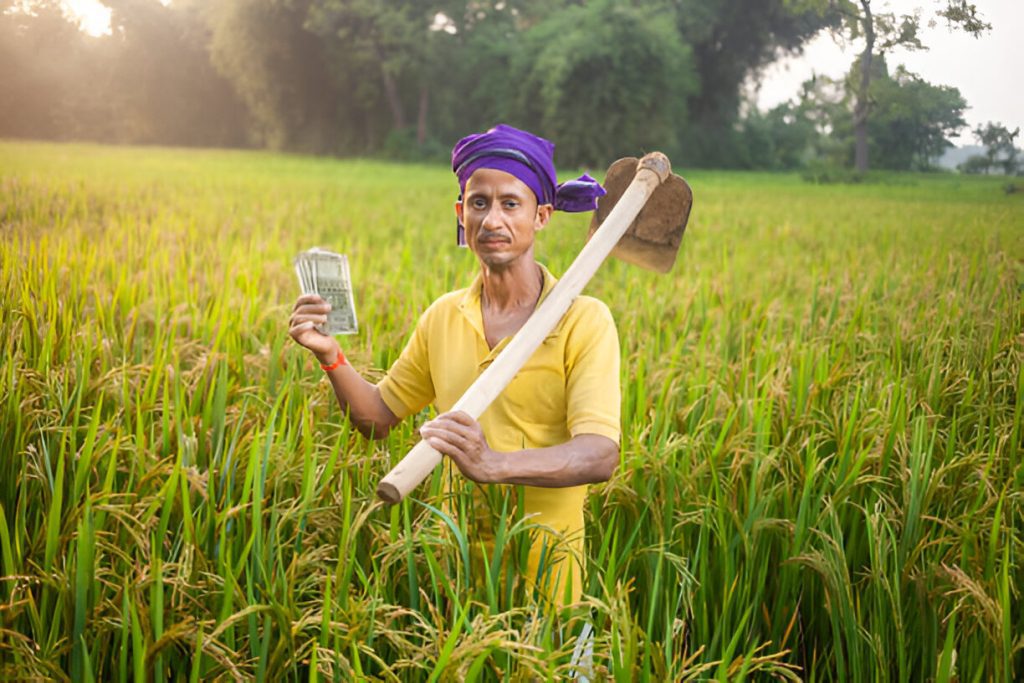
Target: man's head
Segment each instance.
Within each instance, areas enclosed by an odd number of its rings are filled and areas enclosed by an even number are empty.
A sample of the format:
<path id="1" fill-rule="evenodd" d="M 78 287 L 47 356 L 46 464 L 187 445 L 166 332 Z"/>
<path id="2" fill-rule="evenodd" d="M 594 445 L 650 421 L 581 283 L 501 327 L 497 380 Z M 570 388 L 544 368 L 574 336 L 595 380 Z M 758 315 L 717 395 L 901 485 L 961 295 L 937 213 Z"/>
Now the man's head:
<path id="1" fill-rule="evenodd" d="M 467 136 L 458 142 L 452 152 L 452 168 L 458 179 L 462 198 L 466 195 L 467 185 L 476 172 L 481 169 L 500 171 L 514 177 L 529 189 L 538 207 L 548 206 L 548 216 L 553 209 L 574 212 L 595 210 L 597 197 L 606 193 L 597 182 L 585 174 L 577 179 L 558 186 L 553 158 L 554 144 L 543 138 L 507 125 L 499 124 L 486 132 Z M 460 244 L 462 244 L 462 224 L 460 223 Z"/>
<path id="2" fill-rule="evenodd" d="M 456 203 L 455 209 L 467 245 L 488 268 L 499 269 L 510 266 L 526 253 L 532 257 L 535 234 L 547 224 L 553 209 L 550 203 L 538 204 L 536 195 L 530 187 L 516 176 L 503 170 L 488 168 L 477 168 L 465 182 L 461 200 Z"/>

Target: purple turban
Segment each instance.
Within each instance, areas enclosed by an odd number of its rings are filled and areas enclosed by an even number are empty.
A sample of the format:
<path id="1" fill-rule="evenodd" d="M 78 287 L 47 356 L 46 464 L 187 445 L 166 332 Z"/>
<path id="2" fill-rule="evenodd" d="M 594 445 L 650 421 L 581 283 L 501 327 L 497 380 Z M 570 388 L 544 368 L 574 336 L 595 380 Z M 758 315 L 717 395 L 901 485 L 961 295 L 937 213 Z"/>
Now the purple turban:
<path id="1" fill-rule="evenodd" d="M 606 194 L 600 184 L 587 174 L 558 185 L 553 160 L 554 143 L 506 124 L 499 124 L 486 132 L 465 137 L 457 143 L 452 152 L 452 168 L 458 179 L 460 191 L 464 193 L 466 183 L 473 172 L 480 168 L 496 169 L 509 173 L 523 182 L 533 191 L 539 204 L 551 204 L 556 211 L 580 212 L 596 210 L 597 198 Z M 461 226 L 459 243 L 463 244 Z"/>

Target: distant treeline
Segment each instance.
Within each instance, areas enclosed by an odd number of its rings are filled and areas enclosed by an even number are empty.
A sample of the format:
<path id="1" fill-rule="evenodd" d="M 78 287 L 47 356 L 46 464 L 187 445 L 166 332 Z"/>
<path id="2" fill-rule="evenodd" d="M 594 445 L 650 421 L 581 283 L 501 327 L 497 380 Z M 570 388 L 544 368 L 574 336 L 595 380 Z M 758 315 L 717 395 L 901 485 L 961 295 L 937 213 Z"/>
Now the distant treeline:
<path id="1" fill-rule="evenodd" d="M 649 2 L 541 0 L 178 0 L 165 7 L 159 0 L 102 0 L 112 11 L 112 36 L 89 37 L 65 16 L 58 1 L 0 2 L 0 136 L 206 146 L 250 146 L 319 154 L 388 156 L 412 159 L 442 159 L 458 137 L 503 121 L 556 139 L 560 164 L 602 165 L 619 156 L 656 148 L 684 157 L 688 166 L 795 168 L 823 159 L 842 162 L 852 154 L 850 103 L 840 83 L 809 82 L 799 100 L 767 113 L 741 114 L 745 79 L 784 53 L 798 51 L 809 38 L 838 20 L 817 3 L 767 0 L 655 0 Z M 918 135 L 903 122 L 880 116 L 871 136 L 878 146 L 877 166 L 918 168 L 945 147 L 950 125 Z M 955 90 L 947 88 L 942 113 L 917 114 L 919 129 L 951 112 L 954 129 L 966 104 Z M 891 78 L 879 59 L 881 89 L 936 88 L 905 72 Z"/>

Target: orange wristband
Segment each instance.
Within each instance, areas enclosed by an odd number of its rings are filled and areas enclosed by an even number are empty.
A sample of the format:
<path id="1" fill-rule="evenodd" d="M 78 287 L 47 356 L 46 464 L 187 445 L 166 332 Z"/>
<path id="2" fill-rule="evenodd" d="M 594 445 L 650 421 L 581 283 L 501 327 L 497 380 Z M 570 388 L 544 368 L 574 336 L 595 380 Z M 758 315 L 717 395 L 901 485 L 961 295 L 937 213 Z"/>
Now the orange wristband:
<path id="1" fill-rule="evenodd" d="M 336 360 L 333 364 L 329 365 L 325 365 L 321 364 L 321 368 L 326 372 L 329 372 L 337 368 L 342 365 L 346 364 L 346 359 L 342 351 L 339 348 L 338 356 Z"/>

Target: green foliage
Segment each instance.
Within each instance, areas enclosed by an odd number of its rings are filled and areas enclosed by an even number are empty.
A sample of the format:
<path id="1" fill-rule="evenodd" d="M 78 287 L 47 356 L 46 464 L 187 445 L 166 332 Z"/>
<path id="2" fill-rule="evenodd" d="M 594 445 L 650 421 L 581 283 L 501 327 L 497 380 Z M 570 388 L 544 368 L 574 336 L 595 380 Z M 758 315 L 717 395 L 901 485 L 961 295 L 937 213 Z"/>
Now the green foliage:
<path id="1" fill-rule="evenodd" d="M 873 105 L 871 119 L 867 122 L 872 160 L 876 167 L 889 170 L 931 170 L 933 160 L 952 144 L 948 139 L 966 125 L 962 117 L 966 103 L 956 88 L 932 85 L 901 66 L 890 76 L 884 57 L 877 54 L 872 61 L 870 94 Z M 806 140 L 811 152 L 805 157 L 811 161 L 808 177 L 821 179 L 827 176 L 835 179 L 863 177 L 864 173 L 842 174 L 838 169 L 851 165 L 856 145 L 854 91 L 860 67 L 855 62 L 845 82 L 819 77 L 805 83 L 799 104 L 785 106 L 780 111 L 786 118 L 776 122 L 776 130 L 787 132 L 796 140 Z"/>
<path id="2" fill-rule="evenodd" d="M 0 11 L 0 88 L 5 94 L 0 100 L 0 135 L 60 139 L 89 139 L 123 143 L 159 143 L 181 145 L 245 145 L 247 113 L 227 82 L 212 69 L 206 50 L 208 35 L 197 5 L 184 0 L 168 8 L 156 0 L 111 0 L 113 36 L 101 38 L 88 37 L 66 18 L 57 2 L 30 2 L 32 12 Z"/>
<path id="3" fill-rule="evenodd" d="M 1018 159 L 1019 151 L 1015 145 L 1015 140 L 1020 132 L 1019 128 L 1012 131 L 1000 124 L 989 122 L 984 125 L 979 125 L 974 131 L 975 136 L 979 143 L 985 147 L 985 154 L 972 156 L 960 166 L 960 170 L 966 173 L 988 173 L 992 170 L 1002 171 L 1006 175 L 1013 175 L 1019 172 L 1021 167 Z"/>
<path id="4" fill-rule="evenodd" d="M 304 30 L 306 2 L 302 0 L 217 0 L 207 9 L 212 31 L 210 45 L 211 57 L 218 70 L 227 77 L 246 104 L 254 122 L 253 133 L 261 145 L 271 148 L 323 153 L 335 150 L 339 124 L 336 104 L 340 96 L 331 83 L 327 55 L 324 47 Z"/>
<path id="5" fill-rule="evenodd" d="M 182 145 L 255 146 L 307 153 L 421 160 L 437 158 L 459 138 L 504 120 L 556 139 L 560 165 L 604 166 L 612 158 L 644 148 L 683 152 L 688 166 L 789 169 L 817 160 L 836 166 L 866 156 L 870 135 L 877 163 L 887 168 L 924 168 L 958 118 L 955 93 L 908 75 L 899 84 L 871 85 L 887 73 L 879 56 L 895 46 L 918 47 L 919 16 L 872 11 L 871 2 L 819 0 L 596 0 L 592 2 L 523 0 L 482 3 L 465 0 L 185 0 L 111 0 L 113 36 L 92 39 L 75 29 L 56 0 L 27 0 L 0 5 L 0 112 L 0 135 Z M 825 103 L 800 101 L 769 112 L 739 116 L 744 82 L 779 55 L 798 53 L 805 41 L 824 29 L 869 40 L 872 46 L 859 61 L 841 108 L 833 101 L 827 122 L 821 113 Z M 937 16 L 975 34 L 988 28 L 971 3 L 946 0 Z M 853 153 L 847 155 L 846 138 L 853 139 Z"/>
<path id="6" fill-rule="evenodd" d="M 791 170 L 805 167 L 813 158 L 820 141 L 820 133 L 807 106 L 784 103 L 773 108 L 764 114 L 755 109 L 741 121 L 735 166 L 742 168 L 780 170 Z"/>
<path id="7" fill-rule="evenodd" d="M 461 136 L 507 120 L 555 137 L 565 132 L 560 161 L 603 165 L 620 149 L 652 148 L 685 149 L 691 164 L 736 164 L 728 139 L 737 115 L 740 85 L 748 74 L 784 52 L 793 52 L 827 20 L 786 0 L 653 0 L 641 3 L 613 0 L 592 2 L 517 0 L 486 4 L 461 0 L 252 0 L 178 0 L 166 6 L 157 0 L 109 0 L 114 12 L 115 37 L 88 39 L 64 18 L 55 0 L 28 0 L 0 17 L 0 88 L 13 95 L 0 103 L 0 135 L 179 144 L 245 145 L 328 154 L 395 154 L 395 141 L 413 139 L 413 146 L 397 155 L 406 158 L 433 157 L 432 146 L 449 146 Z M 567 118 L 593 128 L 589 140 Z M 554 73 L 542 73 L 537 61 L 552 65 Z"/>
<path id="8" fill-rule="evenodd" d="M 863 182 L 868 174 L 859 172 L 846 165 L 841 165 L 830 161 L 817 159 L 810 162 L 801 172 L 801 176 L 805 181 L 817 184 L 851 184 Z"/>
<path id="9" fill-rule="evenodd" d="M 961 176 L 898 176 L 904 183 L 814 187 L 784 175 L 697 173 L 688 177 L 698 200 L 674 274 L 659 277 L 615 261 L 604 265 L 587 290 L 607 302 L 618 322 L 624 363 L 622 464 L 611 481 L 590 489 L 587 603 L 555 619 L 531 603 L 519 573 L 530 525 L 514 513 L 515 490 L 499 494 L 497 544 L 487 560 L 474 551 L 477 516 L 442 516 L 439 476 L 417 493 L 421 500 L 386 509 L 373 499 L 376 481 L 416 438 L 409 423 L 381 442 L 367 442 L 350 430 L 315 362 L 286 338 L 285 323 L 297 290 L 290 258 L 311 244 L 329 245 L 350 255 L 362 330 L 344 341 L 350 362 L 374 378 L 392 363 L 421 310 L 440 293 L 468 283 L 477 264 L 451 245 L 452 177 L 446 168 L 272 155 L 6 143 L 0 146 L 0 458 L 0 679 L 159 680 L 558 680 L 567 677 L 571 652 L 585 619 L 594 623 L 597 680 L 1019 680 L 1024 667 L 1022 644 L 1024 377 L 1020 196 L 1002 193 L 1003 180 Z M 539 237 L 539 257 L 562 273 L 586 236 L 586 216 L 563 215 Z"/>
<path id="10" fill-rule="evenodd" d="M 155 0 L 106 0 L 105 4 L 112 9 L 111 26 L 114 35 L 108 42 L 94 41 L 94 47 L 115 53 L 108 58 L 109 72 L 96 79 L 102 84 L 98 97 L 115 97 L 108 125 L 119 131 L 119 140 L 131 142 L 210 145 L 243 144 L 247 141 L 247 111 L 228 82 L 215 71 L 207 51 L 209 33 L 202 14 L 203 6 L 194 0 L 179 1 L 173 9 Z"/>
<path id="11" fill-rule="evenodd" d="M 435 164 L 443 164 L 450 161 L 451 149 L 446 145 L 442 144 L 431 138 L 426 139 L 422 144 L 417 141 L 415 129 L 407 128 L 391 131 L 384 142 L 381 152 L 385 158 L 402 161 L 423 162 L 431 162 Z"/>
<path id="12" fill-rule="evenodd" d="M 522 47 L 513 56 L 509 81 L 516 85 L 507 96 L 515 97 L 512 120 L 558 141 L 558 158 L 563 162 L 604 167 L 612 160 L 644 150 L 661 149 L 670 152 L 675 148 L 677 124 L 686 118 L 685 99 L 696 87 L 688 49 L 681 42 L 673 27 L 656 14 L 638 10 L 615 0 L 603 0 L 582 6 L 572 6 L 552 15 L 524 34 Z M 495 84 L 507 86 L 503 79 Z"/>
<path id="13" fill-rule="evenodd" d="M 976 5 L 965 0 L 947 0 L 946 7 L 937 12 L 938 16 L 944 18 L 951 27 L 957 26 L 966 32 L 978 37 L 986 31 L 991 30 L 991 25 L 979 15 Z"/>
<path id="14" fill-rule="evenodd" d="M 874 115 L 873 82 L 878 71 L 877 61 L 892 49 L 898 47 L 910 50 L 925 49 L 918 36 L 922 16 L 918 13 L 899 15 L 886 11 L 887 7 L 872 6 L 871 0 L 795 0 L 797 6 L 814 8 L 823 15 L 832 15 L 838 18 L 837 33 L 847 40 L 864 40 L 864 48 L 855 65 L 848 83 L 852 105 L 854 141 L 854 164 L 858 172 L 866 172 L 869 167 L 869 121 Z M 945 0 L 945 7 L 936 11 L 936 16 L 945 18 L 951 29 L 959 28 L 976 36 L 991 27 L 978 16 L 975 6 L 962 0 Z M 903 150 L 895 160 L 889 158 L 888 163 L 896 163 L 901 168 L 925 149 Z M 947 118 L 945 126 L 950 127 L 959 116 Z M 945 103 L 944 108 L 953 107 L 954 101 Z M 920 137 L 916 146 L 922 147 Z M 932 146 L 926 142 L 923 147 Z"/>
<path id="15" fill-rule="evenodd" d="M 985 155 L 970 155 L 965 161 L 958 165 L 958 170 L 964 173 L 971 174 L 975 174 L 988 173 L 991 167 L 989 158 Z"/>
<path id="16" fill-rule="evenodd" d="M 461 3 L 437 1 L 425 3 L 415 0 L 383 3 L 372 0 L 312 0 L 309 6 L 304 28 L 322 37 L 338 58 L 331 64 L 336 79 L 370 82 L 364 85 L 361 99 L 376 99 L 378 108 L 385 103 L 390 114 L 392 131 L 401 131 L 410 124 L 407 111 L 415 105 L 419 109 L 417 118 L 425 123 L 431 96 L 443 89 L 442 73 L 452 65 L 455 24 L 450 18 Z M 447 18 L 447 26 L 435 25 L 435 16 Z M 421 130 L 418 144 L 423 145 L 425 130 Z"/>
<path id="17" fill-rule="evenodd" d="M 877 167 L 896 170 L 928 170 L 934 160 L 953 144 L 947 139 L 959 132 L 966 124 L 962 116 L 967 104 L 957 88 L 946 86 L 935 86 L 900 66 L 893 75 L 874 79 L 870 88 L 874 110 L 868 126 L 872 157 Z"/>
<path id="18" fill-rule="evenodd" d="M 81 89 L 81 82 L 97 70 L 93 63 L 101 60 L 75 26 L 65 20 L 56 1 L 38 4 L 32 17 L 10 12 L 6 5 L 0 13 L 0 85 L 4 94 L 0 101 L 0 128 L 6 136 L 32 136 L 62 139 L 75 138 L 77 130 L 61 130 L 60 111 L 81 110 L 81 125 L 93 118 L 105 118 L 110 112 Z"/>
<path id="19" fill-rule="evenodd" d="M 688 159 L 694 165 L 734 167 L 743 165 L 736 160 L 744 153 L 734 133 L 741 101 L 741 87 L 747 77 L 783 54 L 799 53 L 804 43 L 823 28 L 834 25 L 837 20 L 833 14 L 819 12 L 817 7 L 790 0 L 664 0 L 674 11 L 676 25 L 684 43 L 690 46 L 699 87 L 687 99 L 688 122 L 678 128 L 678 136 Z"/>

